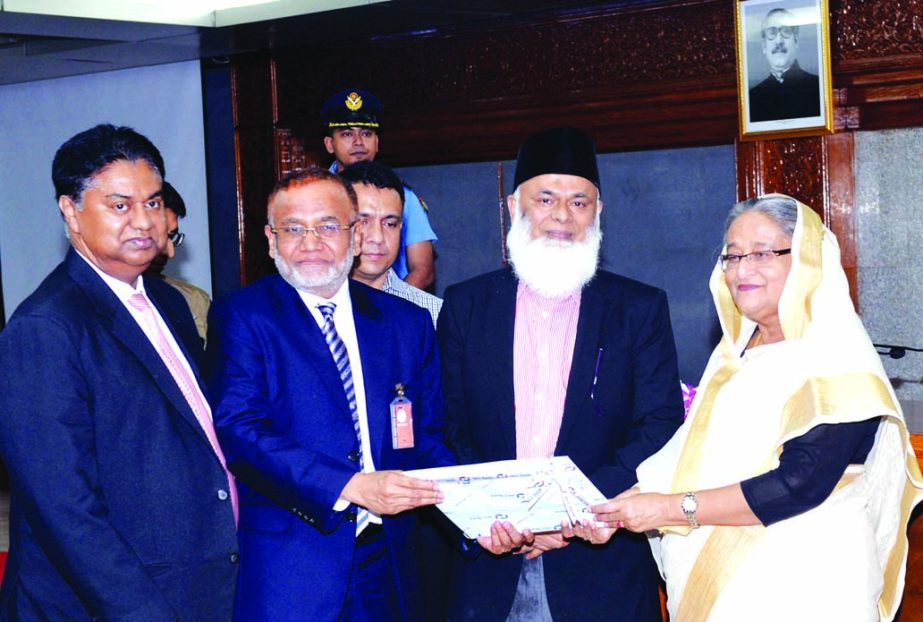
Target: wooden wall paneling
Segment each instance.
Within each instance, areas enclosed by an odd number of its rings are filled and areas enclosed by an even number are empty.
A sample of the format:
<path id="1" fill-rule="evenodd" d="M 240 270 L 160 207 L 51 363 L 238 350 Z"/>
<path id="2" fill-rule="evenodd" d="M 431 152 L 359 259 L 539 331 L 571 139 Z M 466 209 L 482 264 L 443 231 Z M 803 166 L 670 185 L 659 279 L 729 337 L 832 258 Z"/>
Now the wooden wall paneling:
<path id="1" fill-rule="evenodd" d="M 855 134 L 850 131 L 824 137 L 825 157 L 825 171 L 827 194 L 824 209 L 824 221 L 836 236 L 840 246 L 841 262 L 848 281 L 850 293 L 855 307 L 859 312 L 858 295 L 858 267 L 857 246 L 858 238 L 855 203 Z"/>
<path id="2" fill-rule="evenodd" d="M 869 130 L 923 125 L 923 0 L 889 0 L 870 2 L 863 0 L 831 0 L 831 55 L 833 66 L 834 86 L 843 91 L 842 105 L 853 108 L 854 124 L 850 127 Z"/>
<path id="3" fill-rule="evenodd" d="M 601 152 L 731 143 L 737 139 L 736 76 L 732 12 L 726 0 L 690 0 L 683 2 L 571 9 L 380 37 L 369 37 L 273 52 L 236 58 L 238 88 L 258 93 L 239 93 L 239 155 L 263 160 L 277 148 L 275 130 L 287 129 L 304 147 L 306 156 L 327 161 L 318 110 L 328 94 L 351 85 L 369 88 L 385 102 L 380 159 L 394 166 L 511 159 L 523 138 L 538 129 L 563 123 L 582 127 L 593 135 Z M 831 0 L 831 25 L 836 127 L 839 132 L 923 125 L 923 0 Z M 778 190 L 794 195 L 822 213 L 844 242 L 844 263 L 855 293 L 855 260 L 850 192 L 841 185 L 848 178 L 851 138 L 808 138 L 737 146 L 739 196 Z M 242 218 L 261 205 L 272 184 L 265 161 L 240 161 Z M 259 276 L 269 261 L 245 257 L 243 282 Z M 242 249 L 254 243 L 253 228 L 242 225 Z M 255 81 L 248 65 L 259 67 Z M 257 255 L 266 253 L 260 238 Z"/>
<path id="4" fill-rule="evenodd" d="M 856 244 L 857 239 L 854 209 L 854 138 L 851 132 L 825 136 L 759 141 L 736 141 L 738 200 L 778 191 L 793 197 L 814 209 L 837 236 L 841 249 L 842 263 L 847 276 L 853 301 L 858 308 Z"/>
<path id="5" fill-rule="evenodd" d="M 260 277 L 275 272 L 274 263 L 268 256 L 268 247 L 264 232 L 266 221 L 266 199 L 278 175 L 277 154 L 274 127 L 277 116 L 273 94 L 274 68 L 272 58 L 260 55 L 233 64 L 232 87 L 238 194 L 238 218 L 240 233 L 241 263 L 241 285 L 247 284 Z"/>
<path id="6" fill-rule="evenodd" d="M 864 0 L 831 0 L 832 58 L 835 66 L 842 67 L 851 63 L 869 63 L 874 59 L 880 64 L 885 61 L 897 66 L 907 64 L 909 56 L 923 57 L 923 0 L 890 0 L 871 2 Z"/>
<path id="7" fill-rule="evenodd" d="M 911 445 L 917 458 L 921 471 L 923 471 L 923 434 L 911 434 Z"/>
<path id="8" fill-rule="evenodd" d="M 837 105 L 849 111 L 848 128 L 853 129 L 874 130 L 923 125 L 923 56 L 911 55 L 902 60 L 910 64 L 897 69 L 882 69 L 880 65 L 870 65 L 869 60 L 844 63 L 840 74 L 836 75 L 838 98 Z M 886 67 L 896 63 L 893 59 L 888 61 Z M 923 32 L 918 36 L 923 37 Z"/>
<path id="9" fill-rule="evenodd" d="M 736 139 L 736 87 L 732 14 L 725 0 L 692 0 L 688 2 L 571 10 L 400 35 L 346 41 L 275 52 L 278 124 L 302 138 L 306 149 L 324 156 L 318 109 L 330 92 L 355 84 L 378 93 L 386 106 L 381 158 L 394 166 L 511 158 L 522 137 L 542 126 L 571 123 L 594 133 L 601 151 L 609 151 L 729 143 Z M 853 0 L 832 0 L 833 68 L 841 128 L 872 129 L 923 124 L 923 73 L 922 0 L 890 0 L 872 3 Z M 691 36 L 670 36 L 678 32 L 695 33 Z"/>
<path id="10" fill-rule="evenodd" d="M 320 144 L 323 134 L 317 111 L 330 92 L 357 85 L 375 92 L 384 103 L 381 158 L 392 166 L 509 159 L 522 139 L 539 128 L 572 123 L 593 133 L 601 152 L 673 145 L 729 144 L 736 132 L 736 100 L 732 16 L 724 0 L 695 0 L 679 4 L 616 8 L 495 21 L 474 27 L 449 29 L 422 36 L 406 36 L 285 52 L 277 56 L 280 125 L 302 134 L 306 145 Z M 696 33 L 689 37 L 673 37 L 672 32 Z M 324 63 L 305 61 L 323 57 Z"/>
<path id="11" fill-rule="evenodd" d="M 777 192 L 789 195 L 811 207 L 823 217 L 826 206 L 824 137 L 806 137 L 776 140 L 750 141 L 737 141 L 738 201 L 754 196 Z"/>
<path id="12" fill-rule="evenodd" d="M 695 0 L 637 7 L 621 6 L 493 21 L 467 26 L 303 48 L 277 53 L 279 123 L 303 138 L 308 150 L 319 149 L 323 133 L 317 114 L 322 101 L 333 91 L 358 84 L 377 93 L 386 105 L 381 158 L 394 166 L 511 158 L 512 149 L 530 132 L 553 123 L 578 125 L 594 133 L 601 151 L 609 151 L 729 143 L 736 137 L 736 92 L 732 14 L 725 0 Z M 890 0 L 876 3 L 832 0 L 834 84 L 840 97 L 836 114 L 846 120 L 839 126 L 854 129 L 875 129 L 923 124 L 923 17 L 923 0 Z M 695 33 L 688 37 L 669 36 L 675 32 Z"/>
<path id="13" fill-rule="evenodd" d="M 277 178 L 296 171 L 304 170 L 310 166 L 321 166 L 322 163 L 315 152 L 310 152 L 305 149 L 302 139 L 294 134 L 291 129 L 276 127 L 274 131 Z"/>

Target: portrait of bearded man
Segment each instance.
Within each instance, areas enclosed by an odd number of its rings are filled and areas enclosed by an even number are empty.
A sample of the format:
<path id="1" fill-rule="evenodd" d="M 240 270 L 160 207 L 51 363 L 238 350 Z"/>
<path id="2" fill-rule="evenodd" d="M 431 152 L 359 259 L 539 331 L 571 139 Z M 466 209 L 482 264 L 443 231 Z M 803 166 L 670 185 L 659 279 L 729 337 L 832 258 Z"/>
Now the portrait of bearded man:
<path id="1" fill-rule="evenodd" d="M 768 63 L 769 75 L 761 82 L 749 90 L 749 119 L 751 123 L 817 116 L 821 115 L 819 76 L 802 69 L 798 61 L 800 27 L 792 12 L 784 8 L 774 8 L 767 13 L 761 22 L 760 35 L 762 53 Z"/>

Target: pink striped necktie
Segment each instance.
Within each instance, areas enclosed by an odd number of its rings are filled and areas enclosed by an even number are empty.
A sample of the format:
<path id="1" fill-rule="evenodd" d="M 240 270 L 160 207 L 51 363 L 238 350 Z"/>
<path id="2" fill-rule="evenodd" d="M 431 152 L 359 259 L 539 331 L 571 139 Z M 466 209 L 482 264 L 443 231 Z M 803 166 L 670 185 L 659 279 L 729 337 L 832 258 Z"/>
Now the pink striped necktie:
<path id="1" fill-rule="evenodd" d="M 154 337 L 154 346 L 180 389 L 206 435 L 227 476 L 230 497 L 236 525 L 238 518 L 238 500 L 235 482 L 232 474 L 227 470 L 225 458 L 218 442 L 211 417 L 203 396 L 197 388 L 196 380 L 185 368 L 180 361 L 176 352 L 163 332 L 154 315 L 152 306 L 146 296 L 141 292 L 129 296 L 128 302 L 133 308 L 142 313 L 143 318 Z M 219 496 L 224 492 L 219 490 Z"/>

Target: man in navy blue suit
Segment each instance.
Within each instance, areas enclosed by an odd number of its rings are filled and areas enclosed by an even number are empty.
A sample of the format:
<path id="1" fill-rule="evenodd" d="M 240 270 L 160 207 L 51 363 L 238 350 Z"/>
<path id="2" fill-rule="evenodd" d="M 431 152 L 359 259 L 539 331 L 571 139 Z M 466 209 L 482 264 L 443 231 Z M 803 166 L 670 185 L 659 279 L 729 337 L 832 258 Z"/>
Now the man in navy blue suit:
<path id="1" fill-rule="evenodd" d="M 357 200 L 352 186 L 332 172 L 314 168 L 284 177 L 270 195 L 265 232 L 279 275 L 268 277 L 215 303 L 209 317 L 208 358 L 216 424 L 230 467 L 240 480 L 241 500 L 240 534 L 241 562 L 236 617 L 243 622 L 420 620 L 422 613 L 418 576 L 419 552 L 416 539 L 419 508 L 442 501 L 436 483 L 407 477 L 400 471 L 453 464 L 455 459 L 444 443 L 438 353 L 431 318 L 421 307 L 347 279 L 359 246 L 356 224 Z M 505 531 L 487 544 L 510 548 L 518 534 Z"/>
<path id="2" fill-rule="evenodd" d="M 513 193 L 507 200 L 512 223 L 507 240 L 513 269 L 496 271 L 448 288 L 439 321 L 448 438 L 461 463 L 568 455 L 606 496 L 623 491 L 636 483 L 635 467 L 664 444 L 681 423 L 683 410 L 674 344 L 665 292 L 597 268 L 600 240 L 600 182 L 593 140 L 578 129 L 561 128 L 532 135 L 519 150 Z M 496 555 L 486 552 L 472 559 L 458 558 L 451 598 L 451 620 L 542 622 L 567 620 L 660 621 L 657 572 L 645 537 L 619 532 L 606 546 L 593 546 L 573 538 L 565 525 L 563 531 L 541 534 L 515 554 Z"/>
<path id="3" fill-rule="evenodd" d="M 182 296 L 165 282 L 140 276 L 168 242 L 161 191 L 164 169 L 161 153 L 147 139 L 129 128 L 100 125 L 70 138 L 56 153 L 51 173 L 71 248 L 64 260 L 18 308 L 0 338 L 0 451 L 11 478 L 10 549 L 0 600 L 0 620 L 230 621 L 238 563 L 234 517 L 236 493 L 223 461 L 196 371 L 202 351 L 193 320 Z"/>

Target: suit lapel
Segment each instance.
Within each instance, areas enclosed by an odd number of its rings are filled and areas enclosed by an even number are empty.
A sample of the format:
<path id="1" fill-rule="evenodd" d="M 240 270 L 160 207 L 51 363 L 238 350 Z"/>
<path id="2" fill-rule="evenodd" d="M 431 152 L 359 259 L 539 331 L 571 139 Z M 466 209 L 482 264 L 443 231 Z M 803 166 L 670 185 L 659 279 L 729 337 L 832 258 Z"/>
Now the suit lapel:
<path id="1" fill-rule="evenodd" d="M 389 342 L 385 337 L 384 317 L 381 311 L 370 298 L 364 288 L 350 280 L 349 285 L 358 344 L 361 358 L 366 407 L 366 416 L 373 462 L 377 466 L 382 464 L 382 451 L 385 446 L 390 447 L 390 401 L 394 398 L 389 392 L 392 387 L 387 386 L 388 370 L 396 353 L 388 346 Z"/>
<path id="2" fill-rule="evenodd" d="M 161 296 L 156 286 L 151 284 L 151 279 L 145 277 L 145 290 L 153 305 L 160 314 L 181 351 L 189 363 L 196 381 L 200 389 L 205 392 L 203 380 L 200 375 L 199 368 L 201 356 L 193 356 L 188 347 L 188 340 L 179 333 L 170 318 L 178 318 L 182 310 L 177 309 Z"/>
<path id="3" fill-rule="evenodd" d="M 281 277 L 277 277 L 272 293 L 280 318 L 279 326 L 286 332 L 286 341 L 290 342 L 292 348 L 304 355 L 303 359 L 313 366 L 317 376 L 328 392 L 335 405 L 351 420 L 351 416 L 340 376 L 319 326 L 295 289 L 285 282 Z"/>
<path id="4" fill-rule="evenodd" d="M 487 307 L 486 320 L 482 337 L 488 341 L 479 351 L 497 353 L 482 362 L 487 370 L 486 377 L 489 385 L 484 389 L 498 401 L 497 410 L 501 414 L 500 425 L 509 456 L 516 457 L 515 397 L 514 384 L 514 340 L 516 305 L 518 282 L 511 273 L 507 272 L 502 274 L 497 288 L 489 300 L 485 301 Z"/>
<path id="5" fill-rule="evenodd" d="M 169 370 L 141 328 L 115 294 L 75 251 L 71 250 L 66 259 L 66 263 L 69 275 L 94 304 L 95 310 L 103 325 L 107 327 L 115 339 L 122 343 L 142 365 L 150 375 L 154 383 L 179 413 L 195 430 L 209 449 L 210 453 L 214 454 L 209 441 L 185 397 L 182 393 Z"/>
<path id="6" fill-rule="evenodd" d="M 567 438 L 581 412 L 580 407 L 584 400 L 589 396 L 596 371 L 597 360 L 600 355 L 599 346 L 605 308 L 601 294 L 594 279 L 582 292 L 574 349 L 565 398 L 563 417 L 554 455 L 565 453 Z"/>

